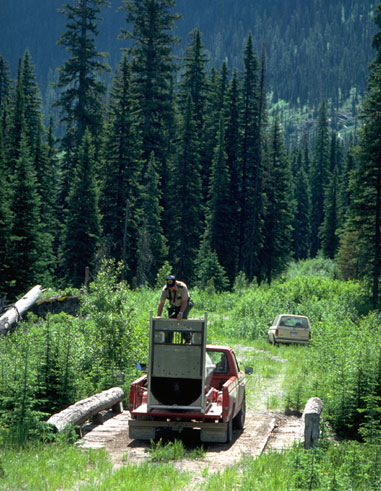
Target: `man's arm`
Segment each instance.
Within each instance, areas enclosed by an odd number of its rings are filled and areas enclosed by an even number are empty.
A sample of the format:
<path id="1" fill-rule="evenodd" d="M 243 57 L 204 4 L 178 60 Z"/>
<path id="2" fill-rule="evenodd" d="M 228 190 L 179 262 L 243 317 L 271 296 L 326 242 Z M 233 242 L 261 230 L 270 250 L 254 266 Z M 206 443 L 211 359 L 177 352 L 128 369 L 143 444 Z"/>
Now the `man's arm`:
<path id="1" fill-rule="evenodd" d="M 162 313 L 164 304 L 165 301 L 160 300 L 158 306 L 157 317 L 160 317 Z"/>
<path id="2" fill-rule="evenodd" d="M 177 316 L 177 319 L 180 320 L 182 319 L 184 311 L 185 311 L 187 304 L 188 300 L 187 298 L 183 300 L 180 307 L 180 310 Z"/>

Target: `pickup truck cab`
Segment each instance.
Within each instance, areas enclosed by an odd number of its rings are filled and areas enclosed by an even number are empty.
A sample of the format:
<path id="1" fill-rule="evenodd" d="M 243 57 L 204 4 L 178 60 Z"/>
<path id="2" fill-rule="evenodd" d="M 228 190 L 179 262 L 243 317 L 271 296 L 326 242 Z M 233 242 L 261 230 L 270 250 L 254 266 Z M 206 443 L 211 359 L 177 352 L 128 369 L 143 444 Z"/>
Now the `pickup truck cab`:
<path id="1" fill-rule="evenodd" d="M 130 388 L 129 410 L 131 415 L 129 422 L 129 438 L 148 440 L 155 439 L 158 431 L 165 429 L 180 433 L 185 429 L 200 429 L 200 440 L 204 442 L 231 442 L 233 428 L 242 429 L 245 422 L 246 405 L 245 392 L 246 387 L 245 374 L 240 368 L 232 348 L 226 346 L 206 345 L 206 321 L 191 319 L 178 321 L 174 319 L 165 319 L 153 318 L 151 322 L 150 347 L 148 373 L 133 382 Z"/>
<path id="2" fill-rule="evenodd" d="M 289 314 L 280 314 L 275 317 L 273 323 L 269 326 L 268 335 L 268 342 L 274 345 L 278 343 L 291 344 L 309 344 L 311 337 L 311 329 L 308 317 L 299 315 Z"/>

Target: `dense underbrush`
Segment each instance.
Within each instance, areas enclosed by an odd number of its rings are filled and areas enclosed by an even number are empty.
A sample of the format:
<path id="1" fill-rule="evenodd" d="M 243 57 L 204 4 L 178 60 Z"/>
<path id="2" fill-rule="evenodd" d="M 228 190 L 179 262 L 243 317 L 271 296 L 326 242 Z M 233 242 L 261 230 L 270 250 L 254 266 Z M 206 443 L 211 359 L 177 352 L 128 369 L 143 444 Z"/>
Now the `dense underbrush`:
<path id="1" fill-rule="evenodd" d="M 381 406 L 381 312 L 369 310 L 367 292 L 361 284 L 336 280 L 334 263 L 317 259 L 292 265 L 286 274 L 269 285 L 237 283 L 233 292 L 219 293 L 210 288 L 204 291 L 191 290 L 195 305 L 191 316 L 198 317 L 208 314 L 208 342 L 264 343 L 268 326 L 277 313 L 285 312 L 308 315 L 312 326 L 312 342 L 309 348 L 299 350 L 302 355 L 293 363 L 285 381 L 284 409 L 300 411 L 309 397 L 318 396 L 324 401 L 324 420 L 338 435 L 354 441 L 339 445 L 326 438 L 320 447 L 310 452 L 297 448 L 285 453 L 267 455 L 244 465 L 243 472 L 228 469 L 221 479 L 227 485 L 218 489 L 302 489 L 376 489 L 380 473 Z M 54 413 L 83 398 L 116 385 L 123 386 L 127 395 L 130 382 L 136 377 L 135 362 L 147 360 L 150 310 L 155 313 L 160 291 L 146 289 L 132 290 L 118 280 L 118 269 L 107 263 L 87 291 L 81 292 L 81 315 L 77 318 L 62 314 L 40 318 L 29 316 L 14 333 L 0 338 L 0 436 L 2 447 L 9 453 L 7 459 L 11 461 L 16 445 L 26 448 L 35 440 L 48 442 L 54 440 L 44 422 Z M 263 487 L 258 477 L 258 465 L 275 487 Z M 5 485 L 7 473 L 0 456 L 0 490 Z M 290 467 L 292 471 L 292 486 L 284 487 Z M 355 486 L 368 475 L 369 488 Z M 353 470 L 349 464 L 354 461 L 362 463 Z M 208 489 L 214 489 L 211 478 Z"/>

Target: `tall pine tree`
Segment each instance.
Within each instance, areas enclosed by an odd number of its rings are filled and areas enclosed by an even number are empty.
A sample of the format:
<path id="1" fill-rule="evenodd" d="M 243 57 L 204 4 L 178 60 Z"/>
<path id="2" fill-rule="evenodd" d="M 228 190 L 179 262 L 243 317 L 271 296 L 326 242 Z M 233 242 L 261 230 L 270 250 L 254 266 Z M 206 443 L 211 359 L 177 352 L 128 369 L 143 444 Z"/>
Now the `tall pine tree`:
<path id="1" fill-rule="evenodd" d="M 270 134 L 268 153 L 266 161 L 266 179 L 264 187 L 265 203 L 263 235 L 263 241 L 264 245 L 260 255 L 263 273 L 268 283 L 271 283 L 273 276 L 282 271 L 291 257 L 291 243 L 293 202 L 293 198 L 291 184 L 291 176 L 288 158 L 284 145 L 279 122 L 277 118 L 275 118 Z"/>
<path id="2" fill-rule="evenodd" d="M 11 262 L 10 253 L 12 241 L 11 231 L 12 229 L 12 215 L 9 200 L 9 194 L 10 184 L 7 178 L 7 168 L 5 160 L 5 156 L 3 146 L 3 136 L 0 130 L 0 238 L 1 236 L 0 245 L 0 298 L 5 294 L 11 280 Z"/>
<path id="3" fill-rule="evenodd" d="M 225 147 L 227 162 L 229 168 L 230 184 L 229 193 L 230 191 L 229 204 L 231 221 L 228 229 L 229 235 L 232 239 L 230 242 L 230 259 L 229 263 L 225 263 L 226 271 L 231 283 L 234 280 L 238 272 L 239 244 L 239 232 L 240 230 L 238 217 L 240 216 L 240 199 L 241 177 L 241 163 L 240 156 L 241 142 L 240 119 L 240 91 L 238 77 L 235 71 L 227 89 L 227 97 L 225 114 L 226 120 Z"/>
<path id="4" fill-rule="evenodd" d="M 167 157 L 165 153 L 168 146 L 167 141 L 168 137 L 167 130 L 171 120 L 172 100 L 172 81 L 175 70 L 174 57 L 172 53 L 173 46 L 177 43 L 177 39 L 173 36 L 172 31 L 175 21 L 179 16 L 173 12 L 176 0 L 123 0 L 126 17 L 127 29 L 122 29 L 121 38 L 133 41 L 129 51 L 132 57 L 132 73 L 135 97 L 140 109 L 141 120 L 140 125 L 143 142 L 143 158 L 147 166 L 153 152 L 161 176 L 165 173 Z"/>
<path id="5" fill-rule="evenodd" d="M 87 129 L 83 137 L 83 142 L 79 150 L 78 160 L 74 172 L 67 201 L 66 217 L 63 235 L 62 252 L 62 272 L 69 284 L 79 288 L 83 283 L 87 265 L 94 274 L 96 266 L 96 256 L 101 232 L 100 225 L 100 216 L 98 206 L 98 190 L 95 175 L 95 151 L 89 129 Z"/>
<path id="6" fill-rule="evenodd" d="M 308 174 L 306 170 L 306 165 L 308 165 L 308 159 L 306 160 L 306 152 L 299 150 L 296 156 L 295 163 L 294 188 L 293 196 L 295 204 L 295 210 L 292 224 L 293 228 L 292 240 L 294 257 L 295 260 L 305 259 L 309 258 L 311 241 L 311 225 L 310 221 L 311 205 L 311 198 Z"/>
<path id="7" fill-rule="evenodd" d="M 258 74 L 259 64 L 254 49 L 251 33 L 247 40 L 244 52 L 244 59 L 245 69 L 242 92 L 243 111 L 242 116 L 241 178 L 240 203 L 240 233 L 239 242 L 240 246 L 239 263 L 239 270 L 244 272 L 250 281 L 260 273 L 259 254 L 262 244 L 261 224 L 262 218 L 261 187 L 262 176 L 260 138 L 260 111 L 258 83 Z"/>
<path id="8" fill-rule="evenodd" d="M 232 216 L 230 188 L 230 171 L 225 148 L 225 132 L 223 115 L 221 113 L 220 120 L 220 126 L 218 134 L 218 143 L 216 147 L 212 166 L 207 215 L 207 221 L 206 225 L 211 248 L 216 252 L 219 264 L 223 266 L 225 270 L 230 272 L 235 271 L 237 256 L 232 255 L 232 246 L 236 241 L 237 238 L 227 231 L 231 231 L 231 225 L 235 222 L 236 216 Z M 229 280 L 234 281 L 233 276 Z"/>
<path id="9" fill-rule="evenodd" d="M 326 104 L 322 103 L 319 109 L 316 138 L 311 166 L 311 173 L 310 177 L 311 189 L 311 200 L 312 204 L 311 215 L 311 232 L 312 236 L 311 245 L 311 256 L 314 257 L 321 248 L 321 242 L 319 232 L 321 225 L 324 220 L 324 190 L 327 183 L 327 179 L 329 167 L 330 151 L 328 125 L 328 121 Z"/>
<path id="10" fill-rule="evenodd" d="M 160 200 L 159 177 L 157 172 L 153 152 L 144 177 L 145 184 L 142 191 L 140 207 L 142 215 L 139 226 L 136 277 L 135 281 L 137 285 L 141 285 L 148 284 L 153 286 L 159 269 L 162 267 L 167 256 L 167 245 L 163 232 L 160 219 L 161 213 Z"/>
<path id="11" fill-rule="evenodd" d="M 203 203 L 199 159 L 199 147 L 195 122 L 193 115 L 194 108 L 191 96 L 189 93 L 185 111 L 181 119 L 178 152 L 170 170 L 170 187 L 171 191 L 168 197 L 168 211 L 172 219 L 170 223 L 169 240 L 171 262 L 175 268 L 178 276 L 185 278 L 190 285 L 195 278 L 194 271 L 194 262 L 197 256 L 202 230 Z"/>
<path id="12" fill-rule="evenodd" d="M 363 123 L 360 133 L 360 138 L 358 152 L 358 162 L 353 177 L 351 188 L 351 203 L 348 220 L 342 240 L 340 254 L 342 258 L 352 257 L 352 264 L 356 263 L 359 267 L 353 268 L 360 276 L 368 278 L 372 284 L 372 294 L 373 306 L 377 306 L 379 298 L 379 287 L 381 256 L 381 93 L 380 89 L 381 83 L 381 4 L 377 4 L 374 19 L 379 30 L 373 39 L 373 46 L 376 50 L 376 56 L 370 67 L 370 73 L 366 98 L 362 106 L 361 118 Z M 349 248 L 353 242 L 354 237 L 356 241 L 356 248 Z"/>
<path id="13" fill-rule="evenodd" d="M 30 148 L 28 145 L 28 138 L 22 130 L 21 135 L 18 158 L 16 162 L 14 188 L 12 204 L 13 219 L 12 224 L 12 246 L 11 251 L 12 273 L 12 280 L 13 284 L 12 293 L 15 296 L 26 291 L 40 281 L 44 274 L 41 262 L 43 247 L 41 232 L 40 211 L 40 198 L 37 187 L 37 179 Z"/>
<path id="14" fill-rule="evenodd" d="M 77 159 L 77 153 L 87 127 L 90 132 L 96 149 L 100 141 L 99 134 L 102 127 L 102 106 L 106 88 L 100 76 L 110 68 L 104 61 L 105 54 L 96 51 L 96 38 L 98 34 L 98 22 L 103 19 L 100 18 L 101 7 L 109 4 L 108 0 L 74 0 L 66 5 L 59 11 L 67 17 L 66 30 L 59 39 L 58 44 L 64 46 L 71 56 L 59 69 L 59 78 L 55 86 L 61 91 L 56 106 L 60 107 L 61 121 L 67 129 L 63 138 L 63 147 L 66 153 L 63 188 L 63 198 L 67 194 L 71 172 Z"/>
<path id="15" fill-rule="evenodd" d="M 131 282 L 136 271 L 137 245 L 139 214 L 137 210 L 141 177 L 141 140 L 137 126 L 136 108 L 133 101 L 131 85 L 131 71 L 127 56 L 124 55 L 115 75 L 110 97 L 106 134 L 103 155 L 102 183 L 100 201 L 100 207 L 102 215 L 102 225 L 107 254 L 119 261 L 123 259 L 128 270 L 127 279 Z"/>

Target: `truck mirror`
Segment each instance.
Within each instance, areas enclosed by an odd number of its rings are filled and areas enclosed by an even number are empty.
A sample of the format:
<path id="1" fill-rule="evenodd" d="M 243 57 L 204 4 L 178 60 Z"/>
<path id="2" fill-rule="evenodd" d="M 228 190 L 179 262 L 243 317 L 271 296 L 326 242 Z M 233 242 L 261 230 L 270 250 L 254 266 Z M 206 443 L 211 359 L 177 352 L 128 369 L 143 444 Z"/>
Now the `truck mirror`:
<path id="1" fill-rule="evenodd" d="M 251 367 L 245 367 L 245 374 L 250 375 L 253 373 L 253 368 Z"/>
<path id="2" fill-rule="evenodd" d="M 138 369 L 136 370 L 142 371 L 146 371 L 147 369 L 147 368 L 146 364 L 142 363 L 137 363 L 136 368 Z"/>

